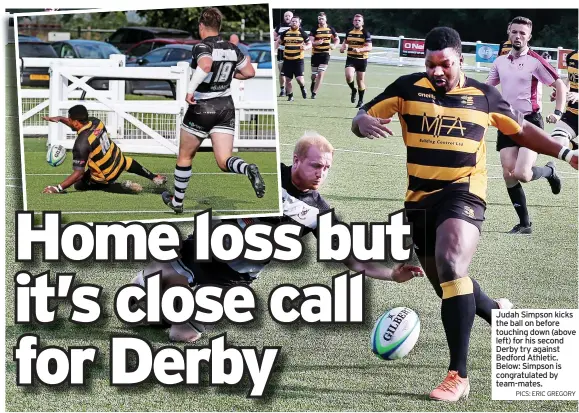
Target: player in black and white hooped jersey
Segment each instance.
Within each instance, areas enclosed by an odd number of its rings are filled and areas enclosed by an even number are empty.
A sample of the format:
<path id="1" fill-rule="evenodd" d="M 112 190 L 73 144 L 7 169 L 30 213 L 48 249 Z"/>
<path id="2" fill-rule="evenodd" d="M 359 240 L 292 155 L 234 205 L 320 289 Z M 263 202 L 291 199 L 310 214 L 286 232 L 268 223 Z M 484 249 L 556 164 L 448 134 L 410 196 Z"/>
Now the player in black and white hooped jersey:
<path id="1" fill-rule="evenodd" d="M 333 163 L 334 148 L 326 138 L 315 132 L 307 132 L 296 142 L 291 165 L 280 164 L 281 176 L 281 194 L 283 215 L 278 217 L 254 218 L 239 218 L 231 222 L 242 228 L 261 222 L 273 225 L 285 223 L 296 223 L 302 226 L 301 237 L 311 234 L 318 237 L 317 219 L 318 215 L 333 209 L 318 191 L 325 180 Z M 222 262 L 216 259 L 200 262 L 194 259 L 195 238 L 191 236 L 181 242 L 180 258 L 170 262 L 152 262 L 136 275 L 132 283 L 145 287 L 146 276 L 161 272 L 162 288 L 166 289 L 176 285 L 195 288 L 210 285 L 226 288 L 237 285 L 251 285 L 270 262 L 251 261 L 241 258 L 228 262 Z M 421 268 L 408 263 L 396 263 L 391 267 L 379 262 L 361 262 L 351 256 L 342 263 L 354 272 L 364 272 L 366 276 L 386 281 L 405 282 L 415 277 L 424 276 Z M 192 343 L 199 339 L 209 326 L 191 320 L 187 323 L 171 325 L 169 336 L 171 340 Z M 222 221 L 215 219 L 212 225 L 219 225 Z"/>
<path id="2" fill-rule="evenodd" d="M 175 169 L 175 190 L 174 195 L 167 191 L 162 193 L 162 200 L 177 213 L 182 213 L 184 197 L 192 172 L 192 160 L 204 139 L 210 137 L 215 158 L 219 167 L 223 171 L 246 175 L 250 181 L 258 198 L 264 197 L 265 184 L 255 164 L 247 164 L 243 159 L 232 155 L 235 129 L 235 108 L 231 93 L 231 79 L 247 80 L 255 76 L 255 71 L 248 56 L 244 56 L 235 45 L 220 38 L 219 34 L 223 14 L 216 8 L 206 8 L 201 14 L 199 21 L 199 34 L 202 40 L 193 49 L 191 66 L 194 71 L 189 84 L 186 100 L 190 105 L 181 125 L 179 152 Z"/>

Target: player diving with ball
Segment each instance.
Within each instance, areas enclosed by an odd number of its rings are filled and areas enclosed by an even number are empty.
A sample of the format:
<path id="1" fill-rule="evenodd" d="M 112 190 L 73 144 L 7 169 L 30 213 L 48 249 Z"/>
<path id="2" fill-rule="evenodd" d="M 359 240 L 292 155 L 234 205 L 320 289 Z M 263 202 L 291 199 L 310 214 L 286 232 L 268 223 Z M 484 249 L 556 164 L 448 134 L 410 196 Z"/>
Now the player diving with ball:
<path id="1" fill-rule="evenodd" d="M 73 172 L 61 184 L 48 186 L 42 192 L 46 194 L 63 193 L 72 185 L 78 191 L 96 190 L 113 191 L 119 188 L 114 184 L 124 170 L 125 171 L 144 177 L 152 181 L 156 186 L 163 186 L 167 180 L 165 176 L 153 174 L 134 159 L 123 154 L 121 150 L 109 137 L 104 123 L 100 120 L 89 115 L 85 105 L 75 105 L 68 110 L 68 117 L 42 117 L 47 121 L 65 124 L 78 134 L 72 149 L 73 157 Z M 121 184 L 122 192 L 130 192 L 137 193 L 142 191 L 142 187 L 136 182 L 126 181 Z"/>
<path id="2" fill-rule="evenodd" d="M 293 156 L 293 163 L 290 167 L 281 163 L 281 172 L 283 213 L 281 217 L 241 219 L 236 220 L 241 228 L 260 222 L 273 224 L 286 223 L 298 223 L 303 225 L 302 237 L 310 233 L 317 237 L 316 227 L 318 214 L 328 211 L 332 208 L 320 194 L 318 190 L 325 180 L 333 162 L 334 149 L 325 137 L 313 132 L 308 132 L 297 141 Z M 215 285 L 225 287 L 237 285 L 249 285 L 256 280 L 268 263 L 260 263 L 239 259 L 228 263 L 216 261 L 210 262 L 197 262 L 192 259 L 194 246 L 193 236 L 182 242 L 179 259 L 171 262 L 153 262 L 137 274 L 132 282 L 144 287 L 146 276 L 162 271 L 162 288 L 166 289 L 174 285 L 189 286 L 195 288 L 206 285 Z M 423 275 L 422 268 L 413 265 L 398 263 L 392 268 L 376 262 L 360 262 L 350 257 L 344 263 L 351 271 L 364 272 L 368 277 L 401 283 Z M 169 336 L 172 341 L 195 342 L 200 338 L 207 327 L 196 322 L 170 326 Z M 214 226 L 220 222 L 215 219 Z"/>

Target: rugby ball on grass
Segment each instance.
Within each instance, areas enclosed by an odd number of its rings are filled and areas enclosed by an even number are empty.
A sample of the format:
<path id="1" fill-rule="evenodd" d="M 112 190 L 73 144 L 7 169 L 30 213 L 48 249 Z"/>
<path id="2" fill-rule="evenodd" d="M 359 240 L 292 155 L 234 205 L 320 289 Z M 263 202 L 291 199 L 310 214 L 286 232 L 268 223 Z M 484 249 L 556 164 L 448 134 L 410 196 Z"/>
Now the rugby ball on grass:
<path id="1" fill-rule="evenodd" d="M 420 331 L 420 321 L 416 312 L 409 308 L 405 307 L 398 307 L 385 312 L 376 322 L 370 337 L 371 341 L 370 346 L 375 355 L 380 358 L 386 360 L 394 360 L 402 358 L 408 354 L 416 344 Z"/>
<path id="2" fill-rule="evenodd" d="M 49 147 L 46 158 L 48 164 L 54 167 L 61 165 L 64 161 L 66 157 L 66 149 L 61 145 L 53 145 Z"/>

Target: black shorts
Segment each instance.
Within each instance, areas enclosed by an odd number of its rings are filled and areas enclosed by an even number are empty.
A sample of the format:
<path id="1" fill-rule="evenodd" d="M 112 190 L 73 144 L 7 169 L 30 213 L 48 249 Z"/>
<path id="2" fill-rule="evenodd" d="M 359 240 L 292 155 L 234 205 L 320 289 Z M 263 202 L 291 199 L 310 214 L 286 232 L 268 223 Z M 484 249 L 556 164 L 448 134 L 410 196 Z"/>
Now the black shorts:
<path id="1" fill-rule="evenodd" d="M 407 220 L 413 225 L 412 230 L 412 237 L 417 255 L 422 257 L 434 256 L 436 239 L 436 230 L 444 221 L 450 218 L 456 218 L 464 220 L 476 226 L 480 233 L 485 216 L 486 204 L 481 198 L 469 192 L 463 191 L 454 191 L 448 190 L 439 192 L 429 196 L 425 202 L 421 203 L 420 208 L 414 203 L 405 203 Z"/>
<path id="2" fill-rule="evenodd" d="M 74 184 L 74 188 L 78 191 L 99 190 L 103 190 L 108 188 L 110 184 L 115 183 L 113 182 L 104 183 L 95 181 L 91 178 L 91 170 L 86 170 L 83 175 L 82 179 Z"/>
<path id="3" fill-rule="evenodd" d="M 106 182 L 100 182 L 93 179 L 91 173 L 90 169 L 85 170 L 82 178 L 74 184 L 74 188 L 78 191 L 101 190 L 107 190 L 111 189 L 111 185 L 114 184 L 124 170 L 129 169 L 132 162 L 132 157 L 124 156 L 119 172 L 115 178 Z"/>
<path id="4" fill-rule="evenodd" d="M 578 115 L 575 114 L 567 110 L 563 115 L 562 114 L 561 121 L 562 121 L 568 125 L 574 131 L 575 137 L 577 137 L 578 127 Z"/>
<path id="5" fill-rule="evenodd" d="M 352 67 L 354 68 L 356 72 L 365 72 L 367 67 L 367 59 L 361 59 L 349 57 L 347 57 L 345 67 Z"/>
<path id="6" fill-rule="evenodd" d="M 517 143 L 512 140 L 508 135 L 504 135 L 502 132 L 498 131 L 497 138 L 496 150 L 499 151 L 504 148 L 511 147 L 521 147 Z M 544 129 L 543 119 L 540 112 L 534 112 L 527 115 L 523 118 L 527 121 L 542 129 Z"/>
<path id="7" fill-rule="evenodd" d="M 183 119 L 181 128 L 201 139 L 205 139 L 212 133 L 222 133 L 234 135 L 235 127 L 235 108 L 233 100 L 231 96 L 226 96 L 205 100 L 200 100 L 194 105 L 190 105 Z"/>
<path id="8" fill-rule="evenodd" d="M 311 66 L 314 67 L 318 67 L 321 65 L 328 65 L 329 61 L 330 61 L 330 57 L 329 53 L 316 53 L 312 55 L 311 60 Z"/>
<path id="9" fill-rule="evenodd" d="M 297 59 L 293 60 L 284 60 L 283 65 L 281 72 L 282 75 L 292 80 L 295 75 L 296 78 L 304 75 L 304 59 Z"/>
<path id="10" fill-rule="evenodd" d="M 190 286 L 198 285 L 200 286 L 207 285 L 226 286 L 245 285 L 249 285 L 256 279 L 256 275 L 252 273 L 241 273 L 234 270 L 231 266 L 226 263 L 215 260 L 211 262 L 198 262 L 192 259 L 194 244 L 193 239 L 189 238 L 183 241 L 179 254 L 181 259 L 171 262 L 172 267 L 180 274 L 187 276 Z"/>

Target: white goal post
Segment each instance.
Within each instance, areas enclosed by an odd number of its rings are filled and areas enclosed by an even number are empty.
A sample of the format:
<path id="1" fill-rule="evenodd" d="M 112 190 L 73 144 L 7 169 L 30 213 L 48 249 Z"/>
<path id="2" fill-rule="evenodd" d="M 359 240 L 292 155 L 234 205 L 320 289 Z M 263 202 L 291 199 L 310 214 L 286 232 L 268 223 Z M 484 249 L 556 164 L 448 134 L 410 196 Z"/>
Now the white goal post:
<path id="1" fill-rule="evenodd" d="M 50 75 L 50 86 L 48 90 L 21 89 L 23 135 L 47 135 L 49 144 L 60 144 L 68 149 L 72 148 L 76 134 L 64 125 L 42 121 L 41 116 L 65 116 L 69 108 L 81 102 L 89 109 L 89 114 L 103 120 L 111 137 L 123 151 L 131 153 L 174 154 L 178 152 L 180 125 L 187 108 L 185 97 L 191 70 L 188 62 L 181 62 L 172 67 L 124 67 L 124 56 L 117 56 L 109 61 L 104 59 L 92 66 L 82 59 L 49 59 Z M 232 88 L 236 111 L 235 148 L 277 148 L 273 81 L 273 70 L 257 70 L 256 78 L 241 83 L 235 79 Z M 141 100 L 125 100 L 125 81 L 138 80 L 165 80 L 175 84 L 175 99 L 152 100 L 145 97 Z M 90 83 L 91 79 L 108 82 L 108 90 L 95 90 Z M 211 139 L 205 139 L 203 146 L 211 146 Z M 244 100 L 244 95 L 253 100 Z M 258 93 L 247 93 L 248 89 Z"/>

